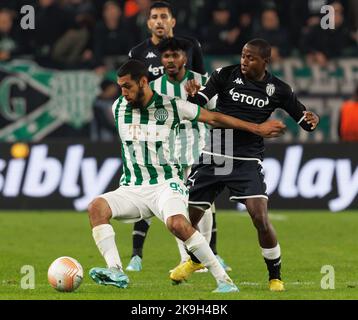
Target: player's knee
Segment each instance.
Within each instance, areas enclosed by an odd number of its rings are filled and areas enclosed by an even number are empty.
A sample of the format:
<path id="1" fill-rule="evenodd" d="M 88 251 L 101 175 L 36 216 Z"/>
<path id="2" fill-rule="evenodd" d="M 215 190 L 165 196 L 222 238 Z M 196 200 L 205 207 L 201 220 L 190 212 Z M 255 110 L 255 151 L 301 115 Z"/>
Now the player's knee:
<path id="1" fill-rule="evenodd" d="M 97 225 L 105 223 L 108 223 L 111 217 L 111 212 L 107 203 L 104 199 L 100 198 L 95 198 L 88 206 L 88 214 L 92 225 Z"/>
<path id="2" fill-rule="evenodd" d="M 190 226 L 190 225 L 187 219 L 182 215 L 176 215 L 168 218 L 166 222 L 167 227 L 170 231 L 172 233 L 177 237 L 181 239 L 187 232 L 188 226 Z"/>

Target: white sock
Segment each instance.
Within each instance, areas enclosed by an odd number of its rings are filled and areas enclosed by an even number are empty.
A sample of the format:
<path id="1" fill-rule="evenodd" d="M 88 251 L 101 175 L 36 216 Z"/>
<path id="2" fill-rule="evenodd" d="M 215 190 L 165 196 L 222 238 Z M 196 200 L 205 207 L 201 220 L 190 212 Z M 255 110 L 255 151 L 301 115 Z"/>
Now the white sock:
<path id="1" fill-rule="evenodd" d="M 279 258 L 281 256 L 281 252 L 279 243 L 277 243 L 277 245 L 273 248 L 261 248 L 263 257 L 269 260 L 273 260 Z"/>
<path id="2" fill-rule="evenodd" d="M 182 263 L 188 260 L 190 257 L 187 252 L 183 241 L 175 237 L 175 238 L 177 242 L 178 247 L 180 255 L 181 263 Z"/>
<path id="3" fill-rule="evenodd" d="M 199 229 L 201 234 L 204 236 L 208 243 L 210 243 L 211 239 L 212 231 L 213 217 L 211 208 L 207 209 L 198 224 Z"/>
<path id="4" fill-rule="evenodd" d="M 222 281 L 228 282 L 232 282 L 232 281 L 220 264 L 212 251 L 209 246 L 209 244 L 201 234 L 196 230 L 193 235 L 189 239 L 184 242 L 189 251 L 193 253 L 198 259 L 203 264 L 207 267 L 214 277 L 217 282 Z"/>
<path id="5" fill-rule="evenodd" d="M 212 227 L 213 219 L 211 208 L 210 208 L 205 211 L 205 212 L 202 218 L 198 224 L 198 225 L 200 232 L 204 237 L 208 243 L 210 243 L 212 231 Z M 190 257 L 187 253 L 184 243 L 184 242 L 177 238 L 176 239 L 181 259 L 181 263 L 187 261 Z"/>
<path id="6" fill-rule="evenodd" d="M 96 226 L 92 230 L 92 234 L 96 244 L 100 252 L 104 258 L 107 264 L 108 268 L 114 267 L 122 270 L 122 265 L 117 248 L 115 241 L 115 233 L 112 226 L 109 224 L 104 224 Z"/>

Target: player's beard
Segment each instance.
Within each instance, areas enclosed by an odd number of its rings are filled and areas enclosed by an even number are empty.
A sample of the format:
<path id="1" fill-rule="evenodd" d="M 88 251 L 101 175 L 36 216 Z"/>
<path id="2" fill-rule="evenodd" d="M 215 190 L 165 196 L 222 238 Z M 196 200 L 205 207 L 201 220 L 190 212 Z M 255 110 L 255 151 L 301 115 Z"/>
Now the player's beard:
<path id="1" fill-rule="evenodd" d="M 143 105 L 144 91 L 143 87 L 139 86 L 138 92 L 135 99 L 130 103 L 132 108 L 140 108 L 144 107 Z"/>

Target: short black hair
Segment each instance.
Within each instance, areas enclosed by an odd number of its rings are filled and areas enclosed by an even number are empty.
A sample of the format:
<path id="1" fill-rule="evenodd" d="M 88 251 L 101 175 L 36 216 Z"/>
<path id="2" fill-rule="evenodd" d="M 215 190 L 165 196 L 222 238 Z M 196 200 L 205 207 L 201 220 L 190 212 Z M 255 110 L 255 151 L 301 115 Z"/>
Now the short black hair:
<path id="1" fill-rule="evenodd" d="M 161 8 L 167 8 L 171 16 L 173 16 L 173 11 L 172 7 L 170 3 L 165 1 L 154 1 L 150 7 L 149 14 L 150 14 L 152 9 Z"/>
<path id="2" fill-rule="evenodd" d="M 175 51 L 181 50 L 185 52 L 187 51 L 188 47 L 188 45 L 182 41 L 181 42 L 178 38 L 173 37 L 164 39 L 159 43 L 158 48 L 159 52 L 162 53 L 168 50 Z"/>
<path id="3" fill-rule="evenodd" d="M 258 38 L 251 40 L 245 44 L 248 45 L 253 46 L 259 49 L 260 55 L 263 59 L 272 57 L 271 56 L 271 46 L 266 40 Z"/>
<path id="4" fill-rule="evenodd" d="M 132 79 L 138 82 L 143 76 L 148 78 L 148 71 L 144 63 L 138 60 L 132 59 L 121 65 L 117 72 L 117 77 L 122 77 L 126 75 L 130 75 Z"/>

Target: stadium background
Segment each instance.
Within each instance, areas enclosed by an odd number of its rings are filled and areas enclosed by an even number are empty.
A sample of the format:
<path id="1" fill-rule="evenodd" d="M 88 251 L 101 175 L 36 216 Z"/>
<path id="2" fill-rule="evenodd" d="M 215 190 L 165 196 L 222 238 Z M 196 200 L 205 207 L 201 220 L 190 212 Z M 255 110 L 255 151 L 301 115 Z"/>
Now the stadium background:
<path id="1" fill-rule="evenodd" d="M 149 36 L 145 25 L 150 0 L 124 0 L 108 3 L 102 0 L 41 0 L 37 1 L 0 0 L 0 211 L 0 299 L 171 299 L 177 301 L 183 299 L 224 299 L 211 293 L 214 284 L 207 274 L 194 275 L 184 287 L 173 287 L 168 280 L 168 270 L 178 262 L 178 254 L 162 254 L 175 251 L 175 241 L 160 222 L 154 219 L 145 247 L 144 269 L 138 274 L 130 274 L 131 285 L 129 290 L 97 286 L 87 275 L 88 268 L 104 264 L 91 236 L 87 216 L 83 214 L 89 201 L 98 194 L 117 187 L 121 170 L 120 147 L 114 128 L 110 107 L 118 95 L 114 70 L 126 59 L 130 48 Z M 193 36 L 201 42 L 206 68 L 209 74 L 216 68 L 239 62 L 242 45 L 251 38 L 264 37 L 274 46 L 271 71 L 290 84 L 307 107 L 317 112 L 321 118 L 320 126 L 312 133 L 303 132 L 284 112 L 276 112 L 274 116 L 283 119 L 288 127 L 287 133 L 279 139 L 266 141 L 265 173 L 270 197 L 270 217 L 278 233 L 283 252 L 283 273 L 287 291 L 279 295 L 271 294 L 267 289 L 267 275 L 257 243 L 255 231 L 247 214 L 238 214 L 235 204 L 228 201 L 224 194 L 218 201 L 218 248 L 220 253 L 233 268 L 231 275 L 240 288 L 240 295 L 228 294 L 225 299 L 358 299 L 356 242 L 358 193 L 358 125 L 352 138 L 341 135 L 340 126 L 342 105 L 348 101 L 358 108 L 354 92 L 358 82 L 358 2 L 354 0 L 331 1 L 325 0 L 239 0 L 225 1 L 183 0 L 172 1 L 177 19 L 175 34 Z M 54 259 L 64 254 L 77 258 L 85 269 L 85 281 L 76 292 L 67 295 L 55 292 L 47 282 L 47 268 Z M 132 226 L 113 223 L 123 263 L 130 260 Z M 334 5 L 336 30 L 320 29 L 321 7 L 327 4 Z M 35 9 L 35 30 L 20 29 L 22 5 L 33 5 Z M 32 265 L 36 271 L 36 290 L 24 290 L 22 266 Z M 336 273 L 335 290 L 323 290 L 322 278 L 325 265 L 334 266 Z M 120 311 L 122 316 L 131 304 L 126 303 Z M 108 23 L 115 26 L 111 32 L 105 27 Z M 357 111 L 347 117 L 355 119 Z"/>
<path id="2" fill-rule="evenodd" d="M 2 1 L 0 19 L 0 199 L 1 209 L 71 209 L 84 210 L 88 201 L 97 194 L 117 187 L 121 169 L 119 148 L 110 109 L 112 103 L 119 94 L 115 82 L 115 70 L 126 58 L 130 48 L 149 36 L 145 23 L 151 0 L 106 1 L 72 0 L 62 1 L 42 0 L 25 2 L 35 7 L 35 30 L 22 30 L 20 26 L 22 1 Z M 274 116 L 283 119 L 288 127 L 288 132 L 280 139 L 267 141 L 265 168 L 271 208 L 312 209 L 326 209 L 337 211 L 357 207 L 358 182 L 357 177 L 357 143 L 346 138 L 340 134 L 341 105 L 352 97 L 358 80 L 358 65 L 357 52 L 358 26 L 357 1 L 328 1 L 324 0 L 284 1 L 242 0 L 238 1 L 198 1 L 172 2 L 177 20 L 174 34 L 194 36 L 201 42 L 207 71 L 211 73 L 215 68 L 239 62 L 241 48 L 246 41 L 254 37 L 263 37 L 273 45 L 273 62 L 270 67 L 272 72 L 290 84 L 307 107 L 317 112 L 321 118 L 320 126 L 311 135 L 301 129 L 283 112 L 277 111 Z M 335 9 L 335 30 L 324 30 L 319 26 L 323 15 L 320 11 L 324 4 L 331 4 Z M 218 201 L 218 208 L 234 208 L 236 204 L 228 202 L 225 193 Z M 99 185 L 87 176 L 103 179 Z M 116 165 L 108 166 L 115 159 Z"/>

